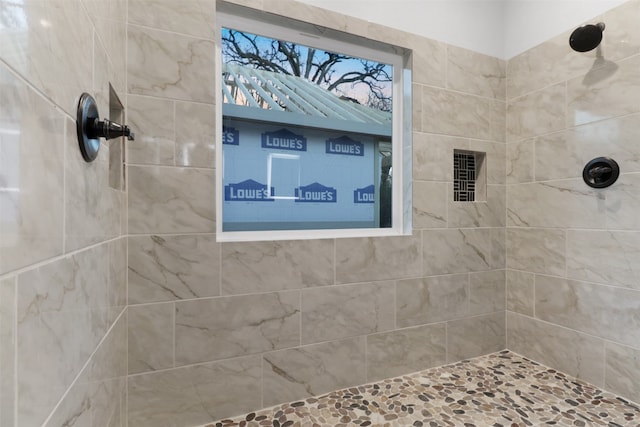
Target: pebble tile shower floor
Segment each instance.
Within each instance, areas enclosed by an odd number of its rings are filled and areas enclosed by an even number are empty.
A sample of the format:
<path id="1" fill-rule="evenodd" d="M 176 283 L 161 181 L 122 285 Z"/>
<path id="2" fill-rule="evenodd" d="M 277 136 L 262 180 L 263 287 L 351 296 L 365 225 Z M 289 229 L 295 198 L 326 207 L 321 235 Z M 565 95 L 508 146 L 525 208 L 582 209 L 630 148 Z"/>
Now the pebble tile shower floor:
<path id="1" fill-rule="evenodd" d="M 316 397 L 280 405 L 234 418 L 222 420 L 205 425 L 209 427 L 245 426 L 303 427 L 370 426 L 420 426 L 429 427 L 452 426 L 470 427 L 573 426 L 598 426 L 617 427 L 640 426 L 640 406 L 555 370 L 529 360 L 509 351 L 497 353 L 374 383 L 340 390 Z"/>

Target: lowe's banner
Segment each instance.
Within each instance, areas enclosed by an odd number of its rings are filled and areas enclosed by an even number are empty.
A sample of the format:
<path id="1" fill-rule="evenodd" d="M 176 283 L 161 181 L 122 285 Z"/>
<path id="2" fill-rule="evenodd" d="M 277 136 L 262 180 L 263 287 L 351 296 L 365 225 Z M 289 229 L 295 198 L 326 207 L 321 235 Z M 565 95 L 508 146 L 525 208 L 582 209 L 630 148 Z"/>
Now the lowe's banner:
<path id="1" fill-rule="evenodd" d="M 226 142 L 223 149 L 223 231 L 240 230 L 376 227 L 375 202 L 375 187 L 371 184 L 381 178 L 375 170 L 374 137 L 359 134 L 312 129 L 280 124 L 263 123 L 224 118 L 224 135 Z"/>

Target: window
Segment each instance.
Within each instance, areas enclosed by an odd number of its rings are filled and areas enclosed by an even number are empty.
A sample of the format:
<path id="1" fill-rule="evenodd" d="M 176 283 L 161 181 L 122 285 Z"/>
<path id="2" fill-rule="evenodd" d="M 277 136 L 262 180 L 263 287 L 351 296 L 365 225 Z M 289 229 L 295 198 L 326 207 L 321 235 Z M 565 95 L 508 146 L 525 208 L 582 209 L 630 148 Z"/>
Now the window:
<path id="1" fill-rule="evenodd" d="M 410 160 L 410 130 L 410 77 L 405 65 L 407 58 L 399 48 L 272 15 L 249 13 L 247 9 L 229 5 L 234 12 L 222 11 L 218 12 L 219 50 L 218 108 L 217 208 L 218 240 L 246 240 L 391 235 L 410 233 Z"/>

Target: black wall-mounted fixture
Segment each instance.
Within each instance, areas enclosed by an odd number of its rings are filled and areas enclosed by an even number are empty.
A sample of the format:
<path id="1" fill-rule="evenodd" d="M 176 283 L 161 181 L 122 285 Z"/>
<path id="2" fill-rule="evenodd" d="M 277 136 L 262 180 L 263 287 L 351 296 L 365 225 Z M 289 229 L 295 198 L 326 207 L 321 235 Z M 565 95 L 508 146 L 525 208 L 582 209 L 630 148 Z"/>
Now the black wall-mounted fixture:
<path id="1" fill-rule="evenodd" d="M 586 52 L 595 49 L 600 43 L 603 37 L 603 32 L 605 28 L 605 24 L 601 22 L 595 25 L 591 24 L 582 26 L 573 31 L 570 36 L 569 43 L 572 49 L 578 52 Z"/>
<path id="2" fill-rule="evenodd" d="M 99 118 L 99 113 L 95 99 L 87 93 L 83 93 L 80 98 L 77 110 L 76 126 L 78 139 L 81 152 L 83 157 L 86 162 L 92 162 L 97 157 L 100 145 L 100 138 L 111 139 L 124 136 L 129 140 L 134 140 L 134 133 L 126 126 L 106 119 L 102 121 Z"/>
<path id="3" fill-rule="evenodd" d="M 605 188 L 615 183 L 619 176 L 620 171 L 617 162 L 610 158 L 604 157 L 600 157 L 594 159 L 587 163 L 583 170 L 583 178 L 586 184 L 594 188 Z"/>

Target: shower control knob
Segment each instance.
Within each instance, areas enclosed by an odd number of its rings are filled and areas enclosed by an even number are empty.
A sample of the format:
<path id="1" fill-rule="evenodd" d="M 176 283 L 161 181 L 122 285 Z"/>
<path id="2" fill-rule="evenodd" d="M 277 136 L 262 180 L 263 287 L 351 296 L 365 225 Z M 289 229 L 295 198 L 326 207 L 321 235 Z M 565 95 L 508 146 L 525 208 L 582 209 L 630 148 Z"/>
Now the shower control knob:
<path id="1" fill-rule="evenodd" d="M 605 157 L 600 157 L 594 159 L 587 163 L 583 170 L 583 178 L 586 184 L 593 188 L 605 188 L 615 183 L 619 176 L 620 171 L 619 166 L 615 160 Z"/>
<path id="2" fill-rule="evenodd" d="M 124 136 L 129 140 L 134 140 L 135 135 L 130 131 L 129 127 L 106 119 L 102 122 L 97 118 L 95 118 L 90 126 L 89 132 L 94 136 L 98 138 L 102 137 L 108 140 L 111 139 Z"/>
<path id="3" fill-rule="evenodd" d="M 80 150 L 83 157 L 86 162 L 92 162 L 97 157 L 100 146 L 100 138 L 111 139 L 121 137 L 127 137 L 128 140 L 134 140 L 134 134 L 128 126 L 117 123 L 107 119 L 100 121 L 96 101 L 89 93 L 83 93 L 80 98 L 77 109 L 76 128 Z"/>

